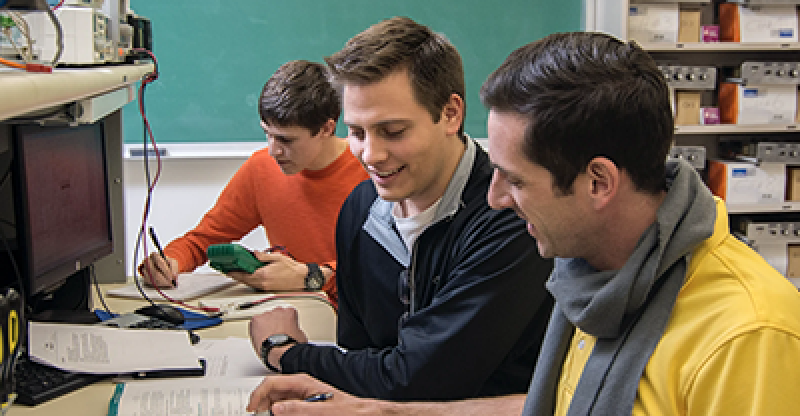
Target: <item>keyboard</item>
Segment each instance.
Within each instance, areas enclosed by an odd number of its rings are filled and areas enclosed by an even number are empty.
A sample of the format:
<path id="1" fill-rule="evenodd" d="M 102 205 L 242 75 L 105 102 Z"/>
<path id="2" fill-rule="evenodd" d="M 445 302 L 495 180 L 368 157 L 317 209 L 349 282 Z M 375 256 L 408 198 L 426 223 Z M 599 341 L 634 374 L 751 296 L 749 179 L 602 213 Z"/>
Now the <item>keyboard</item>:
<path id="1" fill-rule="evenodd" d="M 23 405 L 34 406 L 52 399 L 66 394 L 108 377 L 107 375 L 90 374 L 69 372 L 46 365 L 30 361 L 24 353 L 16 362 L 14 373 L 15 385 L 14 391 L 18 394 L 15 402 Z"/>

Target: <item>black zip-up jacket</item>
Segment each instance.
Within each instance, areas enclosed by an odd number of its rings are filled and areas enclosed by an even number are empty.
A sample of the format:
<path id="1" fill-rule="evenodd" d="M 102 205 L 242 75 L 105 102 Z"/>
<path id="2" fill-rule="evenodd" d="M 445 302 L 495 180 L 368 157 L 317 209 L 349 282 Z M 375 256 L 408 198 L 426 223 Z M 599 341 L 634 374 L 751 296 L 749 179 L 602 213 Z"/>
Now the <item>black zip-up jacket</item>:
<path id="1" fill-rule="evenodd" d="M 357 396 L 399 400 L 456 399 L 526 392 L 552 307 L 552 300 L 544 285 L 552 268 L 552 261 L 540 258 L 534 239 L 526 231 L 525 223 L 510 210 L 495 211 L 488 206 L 487 193 L 492 173 L 487 154 L 469 138 L 467 149 L 437 209 L 433 223 L 419 236 L 410 254 L 393 224 L 390 203 L 379 198 L 371 181 L 367 180 L 355 188 L 343 205 L 337 225 L 337 280 L 339 295 L 338 344 L 347 350 L 303 344 L 293 346 L 281 358 L 282 370 L 288 373 L 305 372 Z M 403 290 L 400 276 L 404 271 L 413 277 L 413 312 L 400 300 Z"/>

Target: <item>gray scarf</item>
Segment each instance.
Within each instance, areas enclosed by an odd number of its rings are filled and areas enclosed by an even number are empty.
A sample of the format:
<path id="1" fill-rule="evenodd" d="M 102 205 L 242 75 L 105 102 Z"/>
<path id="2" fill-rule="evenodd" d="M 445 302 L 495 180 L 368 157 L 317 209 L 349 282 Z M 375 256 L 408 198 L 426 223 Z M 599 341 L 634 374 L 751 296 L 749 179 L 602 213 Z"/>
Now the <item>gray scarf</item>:
<path id="1" fill-rule="evenodd" d="M 555 267 L 546 286 L 557 301 L 552 314 L 522 414 L 540 416 L 553 415 L 560 372 L 575 326 L 598 339 L 583 371 L 567 415 L 631 415 L 641 375 L 665 328 L 677 295 L 683 285 L 688 265 L 688 255 L 698 244 L 712 235 L 716 216 L 715 200 L 695 171 L 687 162 L 668 162 L 667 169 L 668 193 L 656 216 L 656 221 L 642 235 L 635 250 L 622 268 L 615 271 L 596 271 L 583 259 L 556 259 Z"/>

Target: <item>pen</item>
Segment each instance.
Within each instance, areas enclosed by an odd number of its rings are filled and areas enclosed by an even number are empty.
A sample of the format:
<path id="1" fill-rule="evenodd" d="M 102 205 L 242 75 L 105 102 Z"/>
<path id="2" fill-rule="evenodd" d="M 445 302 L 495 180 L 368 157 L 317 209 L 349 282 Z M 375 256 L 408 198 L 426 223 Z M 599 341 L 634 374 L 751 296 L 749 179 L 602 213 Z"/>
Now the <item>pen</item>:
<path id="1" fill-rule="evenodd" d="M 151 239 L 163 260 L 167 263 L 167 269 L 169 272 L 169 262 L 166 257 L 161 245 L 156 235 L 154 228 L 151 225 L 149 228 L 149 234 Z M 172 279 L 172 283 L 173 287 L 177 287 L 177 283 L 175 279 Z"/>
<path id="2" fill-rule="evenodd" d="M 304 401 L 307 402 L 316 402 L 328 400 L 332 398 L 333 397 L 333 393 L 327 392 L 329 393 L 323 393 L 315 394 L 306 398 Z"/>

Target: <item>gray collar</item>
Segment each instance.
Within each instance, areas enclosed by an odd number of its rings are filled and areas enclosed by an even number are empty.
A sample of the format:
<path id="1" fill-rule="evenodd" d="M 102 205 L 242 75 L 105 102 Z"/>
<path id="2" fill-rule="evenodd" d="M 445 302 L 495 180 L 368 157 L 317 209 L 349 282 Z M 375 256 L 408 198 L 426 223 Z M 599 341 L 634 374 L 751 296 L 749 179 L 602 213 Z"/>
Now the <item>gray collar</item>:
<path id="1" fill-rule="evenodd" d="M 410 253 L 402 239 L 394 229 L 394 220 L 391 213 L 394 203 L 382 199 L 379 195 L 371 206 L 369 215 L 363 226 L 364 230 L 383 247 L 400 263 L 406 268 L 410 263 Z M 462 204 L 461 198 L 472 170 L 476 154 L 476 144 L 471 138 L 466 137 L 466 149 L 443 195 L 434 215 L 432 225 L 447 217 L 454 215 Z"/>

